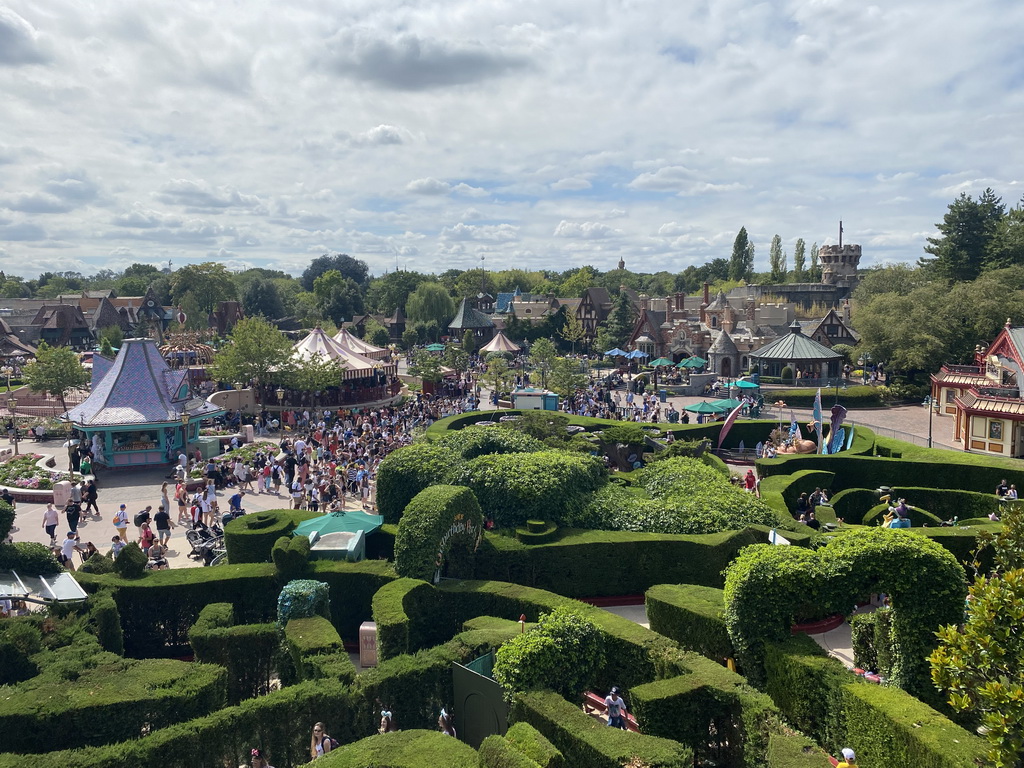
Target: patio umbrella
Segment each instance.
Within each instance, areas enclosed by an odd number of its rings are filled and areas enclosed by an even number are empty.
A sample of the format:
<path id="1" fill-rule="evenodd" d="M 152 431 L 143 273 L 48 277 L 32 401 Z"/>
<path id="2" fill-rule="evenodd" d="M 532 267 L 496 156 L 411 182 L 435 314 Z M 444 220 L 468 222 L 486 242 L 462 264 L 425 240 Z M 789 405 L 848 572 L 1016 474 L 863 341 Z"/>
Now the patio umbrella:
<path id="1" fill-rule="evenodd" d="M 605 352 L 604 354 L 607 356 L 627 356 L 628 353 L 616 347 L 612 349 Z"/>
<path id="2" fill-rule="evenodd" d="M 667 358 L 661 357 L 648 364 L 653 367 L 668 366 L 673 366 L 674 362 Z"/>
<path id="3" fill-rule="evenodd" d="M 307 537 L 313 532 L 317 532 L 322 536 L 332 533 L 346 532 L 353 533 L 361 530 L 368 534 L 378 529 L 383 521 L 383 516 L 373 515 L 361 511 L 353 510 L 354 511 L 335 512 L 313 518 L 300 523 L 293 532 L 293 535 Z"/>
<path id="4" fill-rule="evenodd" d="M 744 389 L 752 389 L 760 387 L 757 383 L 751 381 L 745 380 L 738 380 L 730 385 L 730 387 Z"/>
<path id="5" fill-rule="evenodd" d="M 698 357 L 694 356 L 686 359 L 677 364 L 677 367 L 684 368 L 692 368 L 694 369 L 702 367 L 706 364 L 706 361 Z"/>
<path id="6" fill-rule="evenodd" d="M 426 351 L 435 352 L 440 352 L 445 350 L 445 345 L 438 343 L 433 343 L 425 347 Z"/>
<path id="7" fill-rule="evenodd" d="M 629 353 L 626 356 L 631 359 L 636 359 L 645 358 L 650 356 L 649 354 L 640 350 L 634 350 Z"/>
<path id="8" fill-rule="evenodd" d="M 701 402 L 684 406 L 683 410 L 693 413 L 704 414 L 719 413 L 723 410 L 705 401 Z"/>
<path id="9" fill-rule="evenodd" d="M 714 401 L 710 404 L 717 407 L 722 411 L 728 411 L 734 409 L 742 404 L 739 399 L 732 398 L 723 399 Z"/>

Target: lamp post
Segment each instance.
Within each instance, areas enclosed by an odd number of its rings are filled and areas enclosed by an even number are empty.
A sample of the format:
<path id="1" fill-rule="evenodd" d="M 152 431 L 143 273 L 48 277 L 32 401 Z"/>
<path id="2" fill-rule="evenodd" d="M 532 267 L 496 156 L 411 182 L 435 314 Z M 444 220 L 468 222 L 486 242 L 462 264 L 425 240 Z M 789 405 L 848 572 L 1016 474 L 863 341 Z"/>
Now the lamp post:
<path id="1" fill-rule="evenodd" d="M 190 414 L 184 409 L 181 415 L 182 431 L 182 452 L 187 455 L 188 444 L 188 433 L 190 418 Z"/>
<path id="2" fill-rule="evenodd" d="M 15 368 L 9 364 L 0 367 L 0 372 L 6 376 L 7 382 L 7 391 L 10 392 L 11 388 L 11 378 L 14 372 L 15 372 Z"/>
<path id="3" fill-rule="evenodd" d="M 69 474 L 73 475 L 74 471 L 73 454 L 74 446 L 72 442 L 73 423 L 68 419 L 62 422 L 66 437 L 66 445 L 68 453 L 69 465 Z"/>
<path id="4" fill-rule="evenodd" d="M 14 451 L 16 457 L 19 453 L 19 437 L 16 410 L 17 402 L 17 398 L 13 397 L 10 397 L 7 402 L 8 408 L 11 414 L 14 431 L 13 429 Z"/>
<path id="5" fill-rule="evenodd" d="M 933 422 L 933 413 L 937 410 L 938 402 L 930 393 L 925 398 L 922 404 L 928 408 L 929 415 L 927 447 L 932 448 Z"/>

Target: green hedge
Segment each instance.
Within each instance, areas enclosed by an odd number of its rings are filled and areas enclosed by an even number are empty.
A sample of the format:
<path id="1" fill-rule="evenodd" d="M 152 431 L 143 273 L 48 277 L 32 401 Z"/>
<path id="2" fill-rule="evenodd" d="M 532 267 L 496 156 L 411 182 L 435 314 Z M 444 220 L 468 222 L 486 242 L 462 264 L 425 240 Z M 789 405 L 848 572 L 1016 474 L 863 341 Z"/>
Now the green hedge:
<path id="1" fill-rule="evenodd" d="M 414 579 L 401 578 L 382 587 L 372 597 L 372 613 L 377 631 L 377 650 L 379 659 L 387 659 L 403 654 L 410 653 L 439 644 L 452 634 L 450 626 L 446 623 L 430 621 L 430 616 L 438 612 L 441 595 L 426 582 Z"/>
<path id="2" fill-rule="evenodd" d="M 686 649 L 720 662 L 735 655 L 725 622 L 724 613 L 725 607 L 723 590 L 710 587 L 686 584 L 666 585 L 653 586 L 646 594 L 646 614 L 651 629 L 672 639 Z"/>
<path id="3" fill-rule="evenodd" d="M 527 722 L 548 738 L 563 755 L 568 765 L 592 768 L 619 768 L 632 760 L 648 768 L 687 768 L 693 764 L 693 756 L 690 749 L 674 741 L 651 736 L 634 734 L 615 728 L 611 728 L 583 713 L 580 707 L 549 691 L 541 691 L 517 695 L 513 703 L 510 719 L 516 722 Z"/>
<path id="4" fill-rule="evenodd" d="M 876 408 L 884 406 L 881 395 L 876 388 L 868 385 L 854 385 L 838 389 L 838 403 L 850 409 L 865 408 Z M 812 408 L 817 392 L 817 388 L 808 387 L 803 388 L 764 390 L 765 401 L 773 403 L 781 399 L 790 408 Z M 836 400 L 836 387 L 821 387 L 822 409 L 827 412 Z"/>
<path id="5" fill-rule="evenodd" d="M 16 542 L 12 544 L 0 544 L 0 570 L 7 571 L 13 570 L 24 576 L 37 576 L 41 574 L 48 574 L 57 573 L 63 570 L 57 562 L 53 552 L 45 545 L 34 542 Z"/>
<path id="6" fill-rule="evenodd" d="M 765 655 L 765 690 L 789 721 L 797 728 L 813 737 L 821 744 L 837 745 L 842 742 L 843 729 L 839 728 L 840 688 L 853 678 L 841 662 L 831 657 L 810 636 L 799 634 L 780 642 L 767 644 Z"/>
<path id="7" fill-rule="evenodd" d="M 776 475 L 765 478 L 760 485 L 761 498 L 778 511 L 790 516 L 795 515 L 796 503 L 801 493 L 811 494 L 817 488 L 827 489 L 832 487 L 836 475 L 832 472 L 813 470 L 801 470 L 789 475 Z"/>
<path id="8" fill-rule="evenodd" d="M 69 646 L 53 651 L 43 651 L 34 658 L 40 672 L 37 676 L 8 688 L 0 699 L 0 727 L 4 732 L 4 749 L 23 752 L 48 751 L 116 742 L 138 737 L 143 728 L 158 728 L 207 714 L 224 706 L 226 670 L 216 665 L 192 664 L 166 659 L 141 661 L 126 659 L 102 650 L 94 639 L 83 637 Z"/>
<path id="9" fill-rule="evenodd" d="M 527 723 L 522 722 L 511 725 L 505 734 L 504 738 L 542 768 L 564 768 L 565 764 L 563 756 L 555 746 L 535 728 Z"/>
<path id="10" fill-rule="evenodd" d="M 234 608 L 228 603 L 212 603 L 203 608 L 188 635 L 196 660 L 205 663 L 218 664 L 227 670 L 227 701 L 233 705 L 245 699 L 266 695 L 271 689 L 278 665 L 280 639 L 276 624 L 270 623 L 235 625 Z"/>
<path id="11" fill-rule="evenodd" d="M 245 515 L 231 520 L 225 527 L 224 537 L 229 563 L 236 564 L 270 562 L 272 549 L 277 539 L 283 535 L 291 533 L 302 521 L 316 517 L 319 513 L 302 510 L 290 510 L 280 509 Z"/>
<path id="12" fill-rule="evenodd" d="M 451 452 L 429 443 L 422 443 L 407 446 L 393 452 L 382 460 L 377 470 L 376 481 L 376 496 L 378 511 L 386 523 L 397 523 L 407 505 L 419 492 L 432 485 L 442 482 L 446 482 L 454 467 L 461 464 L 462 460 Z"/>
<path id="13" fill-rule="evenodd" d="M 474 749 L 458 740 L 444 735 L 435 730 L 405 730 L 384 734 L 371 736 L 351 744 L 344 745 L 315 761 L 314 765 L 318 768 L 451 768 L 465 768 L 478 765 L 478 755 Z"/>
<path id="14" fill-rule="evenodd" d="M 767 768 L 830 768 L 831 764 L 828 757 L 817 744 L 805 737 L 796 734 L 790 735 L 775 733 L 770 736 L 767 760 Z"/>
<path id="15" fill-rule="evenodd" d="M 538 768 L 538 764 L 516 748 L 513 744 L 501 736 L 497 735 L 491 735 L 484 739 L 479 748 L 479 768 Z"/>
<path id="16" fill-rule="evenodd" d="M 452 577 L 464 578 L 473 576 L 474 554 L 483 532 L 483 519 L 477 499 L 469 488 L 457 486 L 435 485 L 418 493 L 405 508 L 395 542 L 395 570 L 404 577 L 432 580 L 436 573 Z"/>
<path id="17" fill-rule="evenodd" d="M 350 683 L 356 675 L 355 667 L 344 648 L 340 635 L 328 620 L 319 616 L 309 618 L 291 619 L 284 629 L 284 641 L 291 658 L 293 668 L 299 680 L 330 678 Z"/>
<path id="18" fill-rule="evenodd" d="M 487 533 L 476 556 L 475 569 L 477 578 L 512 582 L 548 590 L 570 597 L 587 597 L 641 594 L 654 585 L 664 583 L 689 583 L 717 587 L 724 586 L 723 570 L 737 555 L 742 548 L 758 541 L 754 533 L 748 530 L 696 535 L 664 534 L 560 529 L 557 540 L 542 544 L 526 545 L 513 538 Z"/>

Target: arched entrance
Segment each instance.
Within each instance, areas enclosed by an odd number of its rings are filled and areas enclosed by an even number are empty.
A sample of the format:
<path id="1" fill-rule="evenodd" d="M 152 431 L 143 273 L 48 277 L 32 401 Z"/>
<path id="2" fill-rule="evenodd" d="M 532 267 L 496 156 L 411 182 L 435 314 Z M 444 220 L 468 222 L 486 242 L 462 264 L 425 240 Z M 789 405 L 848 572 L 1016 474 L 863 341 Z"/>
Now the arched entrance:
<path id="1" fill-rule="evenodd" d="M 725 357 L 721 359 L 719 368 L 720 368 L 719 374 L 723 377 L 730 378 L 733 376 L 732 367 L 732 362 L 731 358 Z"/>

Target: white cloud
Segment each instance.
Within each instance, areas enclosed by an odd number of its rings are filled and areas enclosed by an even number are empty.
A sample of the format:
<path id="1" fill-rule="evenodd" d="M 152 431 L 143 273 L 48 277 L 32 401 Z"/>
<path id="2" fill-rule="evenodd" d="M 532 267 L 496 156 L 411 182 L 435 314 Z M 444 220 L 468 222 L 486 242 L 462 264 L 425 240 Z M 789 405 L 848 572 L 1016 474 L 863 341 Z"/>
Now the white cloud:
<path id="1" fill-rule="evenodd" d="M 459 223 L 452 227 L 442 229 L 441 238 L 449 242 L 458 241 L 472 241 L 511 242 L 519 240 L 519 227 L 510 224 L 486 225 L 470 225 Z"/>
<path id="2" fill-rule="evenodd" d="M 14 66 L 46 63 L 49 57 L 44 52 L 40 44 L 39 36 L 35 28 L 22 17 L 9 8 L 0 6 L 0 66 Z"/>
<path id="3" fill-rule="evenodd" d="M 554 237 L 590 239 L 602 239 L 622 234 L 622 232 L 603 223 L 590 221 L 578 223 L 562 220 L 555 228 L 553 233 Z"/>
<path id="4" fill-rule="evenodd" d="M 593 185 L 585 178 L 577 176 L 564 178 L 550 185 L 551 189 L 557 191 L 574 191 L 590 189 Z"/>
<path id="5" fill-rule="evenodd" d="M 411 181 L 406 186 L 406 191 L 416 194 L 425 195 L 447 195 L 452 189 L 450 184 L 432 177 L 428 177 Z"/>
<path id="6" fill-rule="evenodd" d="M 639 175 L 630 182 L 628 186 L 634 189 L 645 191 L 675 191 L 685 184 L 691 183 L 694 177 L 694 172 L 685 166 L 663 166 L 652 172 L 646 172 Z"/>

